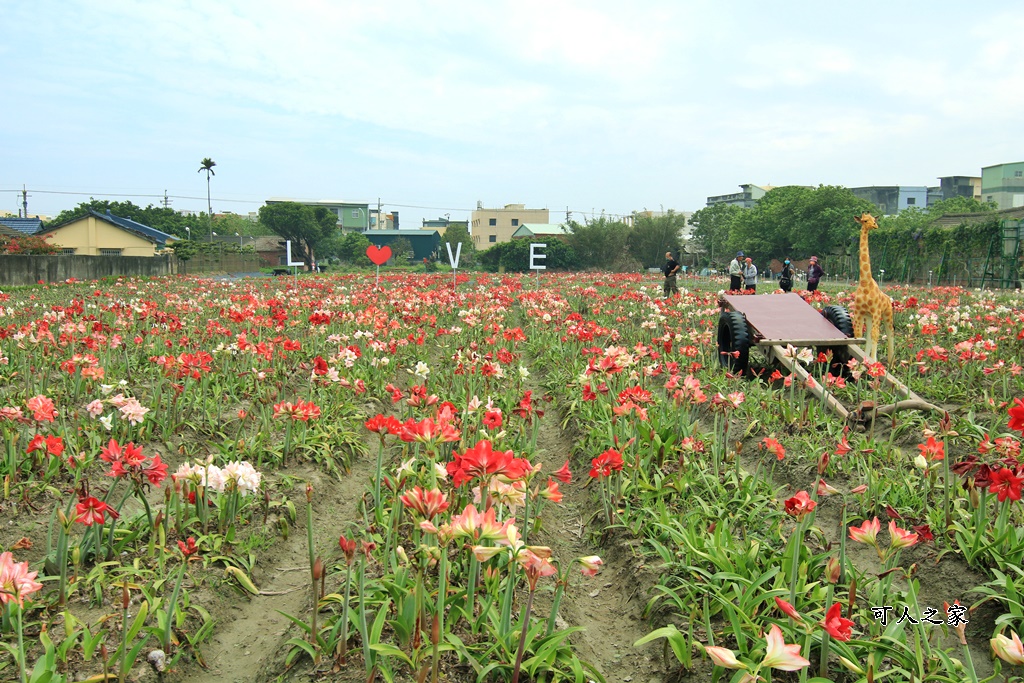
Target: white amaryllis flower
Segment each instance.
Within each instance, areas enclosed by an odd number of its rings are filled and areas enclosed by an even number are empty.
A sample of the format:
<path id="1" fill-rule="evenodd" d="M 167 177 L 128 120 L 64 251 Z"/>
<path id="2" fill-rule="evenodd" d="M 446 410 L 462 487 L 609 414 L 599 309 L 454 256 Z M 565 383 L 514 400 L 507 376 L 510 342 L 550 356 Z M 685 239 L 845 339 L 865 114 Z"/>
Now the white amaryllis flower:
<path id="1" fill-rule="evenodd" d="M 416 459 L 415 457 L 404 461 L 396 471 L 396 475 L 400 480 L 405 476 L 413 475 L 414 473 L 413 465 Z"/>
<path id="2" fill-rule="evenodd" d="M 527 368 L 523 366 L 519 366 L 518 371 L 521 379 L 527 379 L 530 375 L 530 374 Z"/>
<path id="3" fill-rule="evenodd" d="M 474 395 L 470 401 L 469 400 L 468 407 L 469 411 L 476 411 L 482 404 L 482 403 L 478 396 Z"/>
<path id="4" fill-rule="evenodd" d="M 101 383 L 100 388 L 104 396 L 108 395 L 114 390 L 114 385 L 102 384 Z"/>
<path id="5" fill-rule="evenodd" d="M 113 412 L 103 417 L 100 417 L 99 420 L 103 426 L 108 432 L 112 430 Z"/>
<path id="6" fill-rule="evenodd" d="M 796 357 L 800 362 L 806 365 L 813 361 L 815 357 L 812 350 L 808 347 L 805 347 L 800 349 L 800 350 Z"/>
<path id="7" fill-rule="evenodd" d="M 241 495 L 246 496 L 258 491 L 261 483 L 262 475 L 247 461 L 234 461 L 226 464 L 222 470 L 224 479 L 225 487 L 229 489 L 232 484 Z"/>
<path id="8" fill-rule="evenodd" d="M 418 361 L 412 373 L 413 374 L 425 381 L 430 373 L 430 369 L 424 361 Z"/>

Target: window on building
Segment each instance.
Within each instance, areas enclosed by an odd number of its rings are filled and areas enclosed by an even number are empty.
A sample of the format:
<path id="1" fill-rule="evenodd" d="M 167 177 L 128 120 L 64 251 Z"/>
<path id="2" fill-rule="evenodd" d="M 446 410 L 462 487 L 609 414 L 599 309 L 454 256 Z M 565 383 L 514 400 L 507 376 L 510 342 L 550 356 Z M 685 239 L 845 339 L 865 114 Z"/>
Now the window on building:
<path id="1" fill-rule="evenodd" d="M 490 218 L 489 221 L 489 226 L 496 226 L 497 222 L 496 218 Z"/>
<path id="2" fill-rule="evenodd" d="M 76 248 L 62 248 L 61 250 L 61 254 L 66 255 L 74 255 L 76 252 Z"/>
<path id="3" fill-rule="evenodd" d="M 1014 176 L 1016 177 L 1020 177 L 1024 176 L 1024 171 L 1018 170 L 1014 172 Z"/>
<path id="4" fill-rule="evenodd" d="M 914 197 L 909 197 L 908 196 L 907 201 L 908 206 L 911 205 L 916 205 L 916 198 Z"/>
<path id="5" fill-rule="evenodd" d="M 490 236 L 489 234 L 488 241 L 491 243 L 496 243 L 496 236 L 495 234 L 491 234 Z"/>
<path id="6" fill-rule="evenodd" d="M 99 251 L 99 255 L 104 256 L 121 256 L 122 252 L 122 249 L 106 248 L 100 248 Z"/>
<path id="7" fill-rule="evenodd" d="M 360 215 L 360 210 L 358 209 L 352 209 L 351 213 L 351 217 L 355 219 L 358 219 Z"/>
<path id="8" fill-rule="evenodd" d="M 519 226 L 519 219 L 514 218 L 511 220 L 511 224 L 514 228 L 515 227 Z"/>
<path id="9" fill-rule="evenodd" d="M 993 195 L 988 195 L 986 201 L 990 201 L 989 202 L 993 201 Z"/>

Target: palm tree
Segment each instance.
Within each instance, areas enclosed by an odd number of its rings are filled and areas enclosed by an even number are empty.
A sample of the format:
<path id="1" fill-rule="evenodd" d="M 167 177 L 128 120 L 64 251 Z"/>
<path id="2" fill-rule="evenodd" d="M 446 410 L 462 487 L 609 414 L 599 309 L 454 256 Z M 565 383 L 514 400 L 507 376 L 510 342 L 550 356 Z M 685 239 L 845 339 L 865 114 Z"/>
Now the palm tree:
<path id="1" fill-rule="evenodd" d="M 217 164 L 210 158 L 202 158 L 201 165 L 197 172 L 201 172 L 205 171 L 207 175 L 208 193 L 208 224 L 209 230 L 212 236 L 212 206 L 210 196 L 210 176 L 215 175 L 213 168 Z"/>

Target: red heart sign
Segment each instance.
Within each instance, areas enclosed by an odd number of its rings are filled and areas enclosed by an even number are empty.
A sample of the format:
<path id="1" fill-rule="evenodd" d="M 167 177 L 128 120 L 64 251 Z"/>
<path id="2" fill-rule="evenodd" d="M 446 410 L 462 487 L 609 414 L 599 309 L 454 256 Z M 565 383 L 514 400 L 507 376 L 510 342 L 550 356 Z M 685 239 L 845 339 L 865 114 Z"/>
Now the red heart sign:
<path id="1" fill-rule="evenodd" d="M 366 253 L 371 262 L 379 266 L 384 264 L 391 258 L 392 254 L 391 250 L 389 246 L 377 247 L 376 245 L 372 245 L 367 248 Z"/>

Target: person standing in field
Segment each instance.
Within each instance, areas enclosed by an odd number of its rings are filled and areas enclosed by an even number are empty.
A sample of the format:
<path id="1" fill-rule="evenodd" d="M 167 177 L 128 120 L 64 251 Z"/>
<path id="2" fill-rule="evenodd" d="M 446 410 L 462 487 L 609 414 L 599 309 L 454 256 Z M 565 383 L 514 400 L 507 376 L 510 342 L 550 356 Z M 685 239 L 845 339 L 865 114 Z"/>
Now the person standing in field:
<path id="1" fill-rule="evenodd" d="M 820 279 L 825 273 L 819 264 L 817 255 L 810 258 L 810 264 L 807 271 L 807 291 L 816 291 L 818 287 Z"/>
<path id="2" fill-rule="evenodd" d="M 672 294 L 678 295 L 679 291 L 676 280 L 677 274 L 682 266 L 674 259 L 671 252 L 666 252 L 666 263 L 663 269 L 665 277 L 663 292 L 664 298 L 668 298 Z"/>
<path id="3" fill-rule="evenodd" d="M 756 267 L 753 263 L 751 258 L 747 257 L 745 260 L 745 265 L 743 271 L 743 276 L 746 290 L 752 292 L 756 292 L 757 278 L 758 271 Z"/>
<path id="4" fill-rule="evenodd" d="M 785 259 L 780 275 L 779 286 L 785 292 L 791 292 L 792 288 L 792 269 L 790 259 Z"/>
<path id="5" fill-rule="evenodd" d="M 730 284 L 730 291 L 738 291 L 742 289 L 742 281 L 743 267 L 741 260 L 744 256 L 744 251 L 739 251 L 736 256 L 731 262 L 729 266 Z"/>

